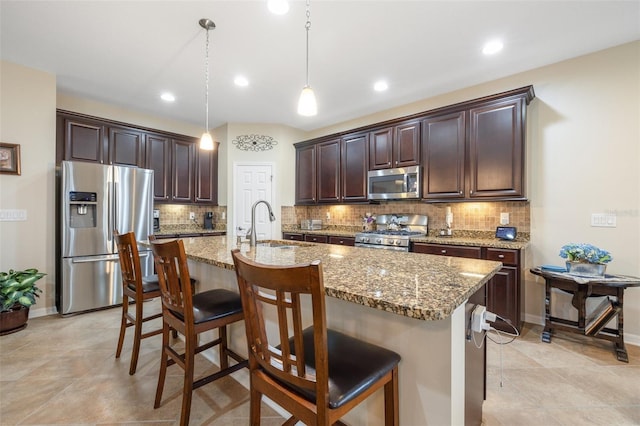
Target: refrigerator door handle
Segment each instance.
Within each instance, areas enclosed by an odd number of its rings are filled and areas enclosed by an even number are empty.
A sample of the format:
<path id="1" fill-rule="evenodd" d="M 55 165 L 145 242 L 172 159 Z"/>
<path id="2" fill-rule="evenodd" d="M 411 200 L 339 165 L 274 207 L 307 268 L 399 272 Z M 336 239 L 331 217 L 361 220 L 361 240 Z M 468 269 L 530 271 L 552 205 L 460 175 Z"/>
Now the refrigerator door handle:
<path id="1" fill-rule="evenodd" d="M 109 209 L 108 213 L 107 230 L 107 239 L 112 251 L 113 249 L 113 244 L 112 244 L 115 221 L 114 215 L 115 211 L 113 204 L 115 201 L 113 181 L 113 175 L 114 171 L 112 166 L 109 171 L 109 177 L 107 180 L 107 197 Z M 117 231 L 122 232 L 121 229 Z"/>
<path id="2" fill-rule="evenodd" d="M 78 257 L 72 258 L 72 263 L 89 263 L 93 262 L 114 261 L 119 261 L 119 254 L 110 254 L 112 255 L 92 256 Z"/>

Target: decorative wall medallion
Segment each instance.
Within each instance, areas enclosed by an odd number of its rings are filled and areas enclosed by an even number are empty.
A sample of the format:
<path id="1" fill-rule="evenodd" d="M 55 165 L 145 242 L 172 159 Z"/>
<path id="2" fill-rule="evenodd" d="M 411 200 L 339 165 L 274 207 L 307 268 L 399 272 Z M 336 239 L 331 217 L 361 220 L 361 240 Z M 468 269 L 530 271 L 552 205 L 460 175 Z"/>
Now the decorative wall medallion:
<path id="1" fill-rule="evenodd" d="M 254 134 L 250 135 L 240 135 L 235 138 L 232 142 L 238 149 L 246 151 L 264 151 L 273 149 L 273 147 L 279 143 L 272 138 L 272 137 L 264 135 L 259 135 Z"/>

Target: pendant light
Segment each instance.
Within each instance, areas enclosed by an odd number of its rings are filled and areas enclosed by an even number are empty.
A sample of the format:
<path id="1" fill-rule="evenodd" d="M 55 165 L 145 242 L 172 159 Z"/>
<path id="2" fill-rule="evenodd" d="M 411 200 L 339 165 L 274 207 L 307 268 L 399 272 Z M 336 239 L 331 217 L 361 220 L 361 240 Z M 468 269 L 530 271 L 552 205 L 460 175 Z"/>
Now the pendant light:
<path id="1" fill-rule="evenodd" d="M 306 84 L 301 93 L 298 104 L 298 114 L 305 116 L 315 116 L 317 113 L 317 105 L 315 95 L 312 89 L 309 85 L 309 31 L 311 26 L 310 15 L 310 0 L 307 0 L 306 5 L 306 14 L 307 20 L 305 25 L 306 33 Z"/>
<path id="2" fill-rule="evenodd" d="M 205 150 L 214 150 L 214 145 L 213 140 L 209 132 L 209 126 L 208 122 L 209 114 L 209 30 L 216 28 L 215 23 L 209 19 L 204 18 L 199 20 L 199 25 L 206 30 L 206 46 L 205 69 L 205 132 L 202 134 L 199 145 L 200 149 Z"/>

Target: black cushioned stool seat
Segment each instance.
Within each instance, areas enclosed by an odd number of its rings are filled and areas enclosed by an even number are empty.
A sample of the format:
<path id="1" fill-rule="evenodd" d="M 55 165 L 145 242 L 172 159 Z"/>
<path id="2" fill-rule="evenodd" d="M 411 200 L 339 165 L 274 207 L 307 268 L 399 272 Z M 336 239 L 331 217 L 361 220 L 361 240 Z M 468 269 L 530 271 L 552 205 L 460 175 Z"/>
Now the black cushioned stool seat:
<path id="1" fill-rule="evenodd" d="M 400 355 L 390 350 L 368 343 L 333 330 L 327 328 L 327 335 L 329 378 L 329 407 L 337 408 L 348 402 L 397 366 L 401 359 Z M 315 361 L 313 335 L 313 326 L 303 330 L 304 351 L 306 355 L 305 362 L 309 372 L 314 372 Z M 316 401 L 315 391 L 301 389 L 294 389 L 310 401 Z M 292 346 L 291 354 L 295 356 L 295 347 Z M 293 340 L 290 341 L 293 346 Z"/>

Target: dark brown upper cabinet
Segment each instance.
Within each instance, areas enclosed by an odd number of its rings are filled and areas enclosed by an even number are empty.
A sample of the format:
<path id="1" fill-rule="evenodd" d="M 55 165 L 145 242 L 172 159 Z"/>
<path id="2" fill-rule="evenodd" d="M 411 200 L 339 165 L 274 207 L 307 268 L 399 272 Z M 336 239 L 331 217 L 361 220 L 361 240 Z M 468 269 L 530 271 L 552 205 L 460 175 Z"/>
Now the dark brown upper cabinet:
<path id="1" fill-rule="evenodd" d="M 196 149 L 196 156 L 195 189 L 195 201 L 198 203 L 208 203 L 218 205 L 218 193 L 217 189 L 218 179 L 218 155 L 219 143 L 214 141 L 214 150 L 206 150 Z"/>
<path id="2" fill-rule="evenodd" d="M 317 187 L 316 145 L 308 145 L 301 147 L 296 147 L 296 163 L 295 204 L 314 204 L 317 200 Z"/>
<path id="3" fill-rule="evenodd" d="M 174 139 L 172 142 L 172 201 L 179 203 L 190 203 L 194 202 L 195 192 L 194 178 L 196 143 L 192 141 Z"/>
<path id="4" fill-rule="evenodd" d="M 428 200 L 433 199 L 454 199 L 465 198 L 465 181 L 466 113 L 463 111 L 429 118 L 422 120 L 423 154 L 423 198 Z"/>
<path id="5" fill-rule="evenodd" d="M 423 168 L 423 198 L 428 201 L 485 200 L 525 200 L 525 150 L 526 106 L 533 98 L 533 88 L 529 86 L 521 89 L 452 107 L 440 114 L 429 115 L 422 120 Z"/>
<path id="6" fill-rule="evenodd" d="M 109 164 L 141 167 L 145 167 L 145 146 L 144 133 L 139 130 L 122 127 L 109 127 L 108 132 L 108 160 Z"/>
<path id="7" fill-rule="evenodd" d="M 420 123 L 416 119 L 396 126 L 378 129 L 371 131 L 369 135 L 369 170 L 392 168 L 419 165 L 420 161 Z"/>
<path id="8" fill-rule="evenodd" d="M 107 142 L 105 135 L 106 132 L 104 124 L 94 120 L 71 116 L 57 116 L 57 163 L 63 160 L 72 161 L 81 161 L 105 164 L 105 153 Z"/>
<path id="9" fill-rule="evenodd" d="M 165 132 L 66 111 L 57 110 L 56 144 L 56 162 L 67 160 L 142 167 L 154 170 L 154 202 L 217 204 L 218 192 L 218 148 L 211 151 L 197 151 L 197 138 Z"/>
<path id="10" fill-rule="evenodd" d="M 171 201 L 171 138 L 163 135 L 146 134 L 146 163 L 145 167 L 154 170 L 154 201 L 161 202 L 166 202 Z"/>
<path id="11" fill-rule="evenodd" d="M 353 202 L 367 202 L 367 180 L 369 147 L 368 138 L 368 134 L 355 134 L 353 135 L 348 135 L 342 138 L 341 174 L 342 186 L 341 201 L 346 203 Z"/>
<path id="12" fill-rule="evenodd" d="M 525 101 L 524 97 L 520 97 L 478 106 L 469 110 L 469 198 L 503 198 L 515 199 L 524 198 L 524 168 L 525 156 L 524 141 Z"/>
<path id="13" fill-rule="evenodd" d="M 323 142 L 316 145 L 317 153 L 317 191 L 319 203 L 335 203 L 340 202 L 341 198 L 340 188 L 340 172 L 341 148 L 340 139 L 335 139 L 329 141 Z"/>
<path id="14" fill-rule="evenodd" d="M 366 184 L 368 149 L 368 134 L 359 134 L 326 140 L 314 144 L 296 147 L 296 204 L 301 204 L 363 202 L 367 200 Z"/>

